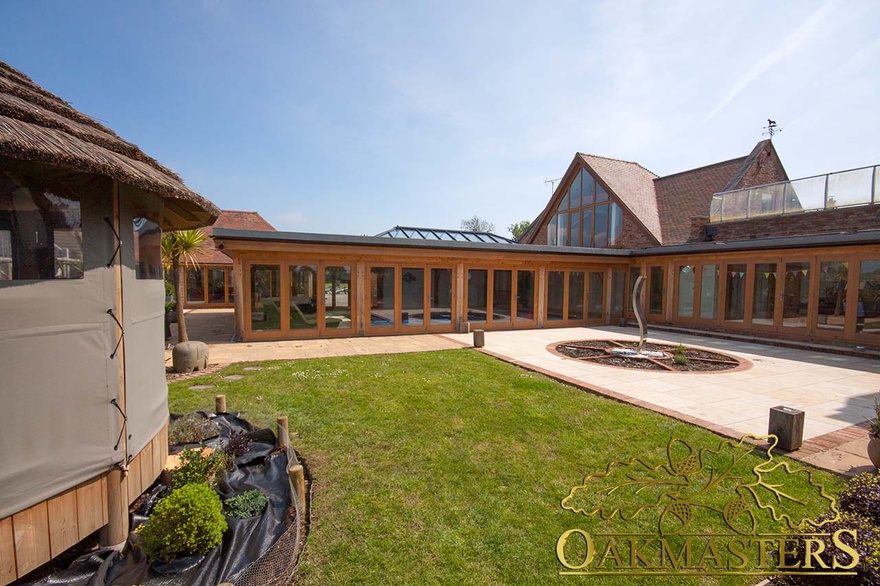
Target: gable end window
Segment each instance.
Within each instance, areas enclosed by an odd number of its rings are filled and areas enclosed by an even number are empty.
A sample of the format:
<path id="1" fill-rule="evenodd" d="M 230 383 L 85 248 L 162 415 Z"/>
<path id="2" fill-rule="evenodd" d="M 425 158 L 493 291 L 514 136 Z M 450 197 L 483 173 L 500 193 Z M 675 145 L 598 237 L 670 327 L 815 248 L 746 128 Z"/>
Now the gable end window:
<path id="1" fill-rule="evenodd" d="M 582 169 L 569 184 L 559 204 L 549 220 L 547 230 L 547 244 L 553 246 L 577 246 L 603 248 L 620 246 L 622 231 L 622 211 L 616 202 L 610 201 L 607 193 L 591 174 Z"/>

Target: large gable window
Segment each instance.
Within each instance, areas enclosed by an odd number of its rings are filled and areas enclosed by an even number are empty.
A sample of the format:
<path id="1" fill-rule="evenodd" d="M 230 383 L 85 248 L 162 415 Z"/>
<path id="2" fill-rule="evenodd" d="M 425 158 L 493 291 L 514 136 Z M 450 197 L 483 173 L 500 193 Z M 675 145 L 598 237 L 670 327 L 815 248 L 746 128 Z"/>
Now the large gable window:
<path id="1" fill-rule="evenodd" d="M 569 184 L 559 204 L 549 220 L 547 232 L 547 244 L 553 246 L 573 246 L 602 248 L 619 246 L 621 242 L 622 224 L 622 211 L 616 202 L 610 201 L 608 194 L 589 172 L 582 169 Z"/>

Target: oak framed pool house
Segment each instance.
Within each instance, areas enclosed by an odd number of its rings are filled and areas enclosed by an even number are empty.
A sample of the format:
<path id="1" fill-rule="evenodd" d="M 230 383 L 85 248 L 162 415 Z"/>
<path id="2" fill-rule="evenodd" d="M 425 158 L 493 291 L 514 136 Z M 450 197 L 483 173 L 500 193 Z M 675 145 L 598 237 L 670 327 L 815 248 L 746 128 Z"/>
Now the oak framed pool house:
<path id="1" fill-rule="evenodd" d="M 790 181 L 771 140 L 763 140 L 746 156 L 659 178 L 637 163 L 577 153 L 546 206 L 517 243 L 489 233 L 398 226 L 375 237 L 214 228 L 215 247 L 233 260 L 237 339 L 245 341 L 307 337 L 362 336 L 416 333 L 617 324 L 632 315 L 630 295 L 636 276 L 646 276 L 645 309 L 650 323 L 800 340 L 880 346 L 880 168 L 869 167 Z"/>

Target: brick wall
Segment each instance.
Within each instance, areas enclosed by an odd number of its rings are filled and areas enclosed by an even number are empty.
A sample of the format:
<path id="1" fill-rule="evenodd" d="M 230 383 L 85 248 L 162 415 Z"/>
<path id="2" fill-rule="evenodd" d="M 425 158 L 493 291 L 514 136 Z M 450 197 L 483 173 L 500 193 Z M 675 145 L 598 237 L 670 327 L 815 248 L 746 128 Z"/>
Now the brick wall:
<path id="1" fill-rule="evenodd" d="M 768 142 L 755 161 L 733 189 L 756 186 L 788 180 L 788 178 L 781 161 L 771 143 Z"/>
<path id="2" fill-rule="evenodd" d="M 623 215 L 621 245 L 617 248 L 632 249 L 638 249 L 657 245 L 647 232 L 630 214 L 625 211 Z"/>
<path id="3" fill-rule="evenodd" d="M 874 229 L 880 228 L 880 205 L 866 205 L 843 208 L 837 208 L 821 211 L 807 212 L 711 224 L 697 225 L 697 218 L 693 219 L 691 241 L 704 241 L 706 228 L 717 231 L 713 241 L 723 241 L 746 240 L 753 238 L 763 238 L 830 233 L 853 232 L 857 230 Z"/>

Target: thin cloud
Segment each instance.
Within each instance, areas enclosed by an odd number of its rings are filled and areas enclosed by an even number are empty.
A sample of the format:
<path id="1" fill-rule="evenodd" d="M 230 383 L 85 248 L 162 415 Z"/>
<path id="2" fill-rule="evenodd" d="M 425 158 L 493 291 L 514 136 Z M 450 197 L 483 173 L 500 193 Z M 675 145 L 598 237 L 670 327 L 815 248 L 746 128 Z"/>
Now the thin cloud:
<path id="1" fill-rule="evenodd" d="M 703 121 L 704 124 L 713 118 L 739 94 L 762 75 L 790 56 L 794 54 L 807 44 L 820 30 L 826 35 L 830 32 L 822 25 L 827 25 L 826 19 L 835 11 L 838 0 L 830 0 L 819 8 L 809 17 L 795 29 L 785 37 L 781 43 L 740 77 L 728 93 L 711 111 Z"/>

